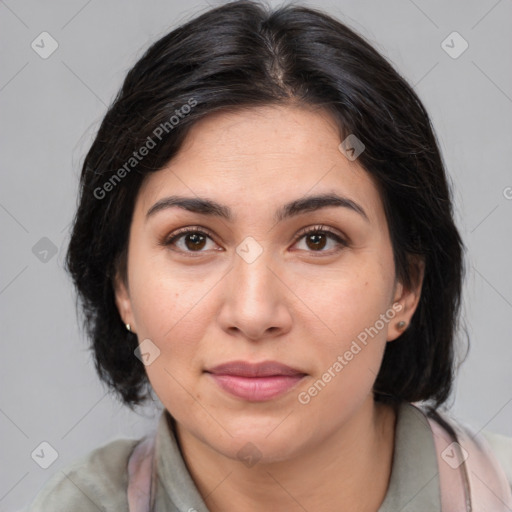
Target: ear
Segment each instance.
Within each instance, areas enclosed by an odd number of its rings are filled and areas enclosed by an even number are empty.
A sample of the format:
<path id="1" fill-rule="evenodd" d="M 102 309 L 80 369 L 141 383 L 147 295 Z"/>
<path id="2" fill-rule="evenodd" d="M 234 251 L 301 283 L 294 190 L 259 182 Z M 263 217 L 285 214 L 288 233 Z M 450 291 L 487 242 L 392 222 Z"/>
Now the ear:
<path id="1" fill-rule="evenodd" d="M 393 303 L 401 306 L 400 310 L 395 316 L 389 325 L 387 341 L 392 341 L 398 338 L 407 328 L 410 325 L 412 317 L 419 303 L 424 278 L 425 268 L 425 264 L 424 259 L 419 256 L 415 255 L 409 258 L 410 271 L 412 284 L 408 289 L 400 282 L 397 283 Z M 404 326 L 400 328 L 400 322 L 405 322 Z"/>
<path id="2" fill-rule="evenodd" d="M 131 301 L 129 292 L 128 283 L 123 280 L 118 271 L 113 281 L 116 305 L 122 320 L 124 324 L 130 324 L 130 330 L 135 333 L 136 329 L 131 305 Z"/>

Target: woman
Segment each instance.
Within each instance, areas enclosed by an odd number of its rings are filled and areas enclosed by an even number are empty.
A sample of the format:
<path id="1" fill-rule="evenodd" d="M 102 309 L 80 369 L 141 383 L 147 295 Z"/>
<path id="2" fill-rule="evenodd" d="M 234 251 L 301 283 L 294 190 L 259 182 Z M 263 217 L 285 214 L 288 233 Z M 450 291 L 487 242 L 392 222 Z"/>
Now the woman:
<path id="1" fill-rule="evenodd" d="M 380 54 L 349 28 L 319 11 L 290 5 L 269 13 L 255 2 L 241 1 L 210 10 L 158 40 L 133 67 L 104 119 L 82 168 L 80 199 L 66 261 L 82 302 L 85 327 L 92 342 L 99 377 L 132 409 L 155 391 L 164 407 L 155 431 L 142 440 L 121 439 L 100 447 L 49 481 L 28 510 L 170 510 L 209 512 L 288 510 L 325 512 L 339 509 L 375 512 L 426 510 L 509 510 L 512 505 L 512 439 L 488 433 L 483 437 L 439 411 L 451 393 L 463 269 L 463 244 L 453 220 L 450 188 L 428 114 L 412 89 Z"/>

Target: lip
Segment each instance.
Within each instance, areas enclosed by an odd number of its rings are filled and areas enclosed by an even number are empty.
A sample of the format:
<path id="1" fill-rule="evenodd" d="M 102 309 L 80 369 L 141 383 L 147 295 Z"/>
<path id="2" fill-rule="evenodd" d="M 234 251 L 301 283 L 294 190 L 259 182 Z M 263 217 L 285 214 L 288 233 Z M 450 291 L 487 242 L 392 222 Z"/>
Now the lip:
<path id="1" fill-rule="evenodd" d="M 237 360 L 221 364 L 206 370 L 208 373 L 239 376 L 242 377 L 259 377 L 282 376 L 289 376 L 304 375 L 305 373 L 300 370 L 291 367 L 276 361 L 265 361 L 258 363 L 252 363 L 241 360 Z"/>
<path id="2" fill-rule="evenodd" d="M 256 364 L 243 361 L 233 361 L 212 367 L 206 371 L 220 388 L 234 396 L 249 401 L 259 402 L 268 400 L 284 394 L 297 385 L 307 374 L 299 370 L 275 361 L 266 361 Z"/>

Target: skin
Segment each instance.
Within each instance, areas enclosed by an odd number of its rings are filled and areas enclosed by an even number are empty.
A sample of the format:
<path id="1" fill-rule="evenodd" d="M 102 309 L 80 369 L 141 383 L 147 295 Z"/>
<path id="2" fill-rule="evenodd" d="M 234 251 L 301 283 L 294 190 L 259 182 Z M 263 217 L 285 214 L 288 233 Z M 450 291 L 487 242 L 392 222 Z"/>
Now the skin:
<path id="1" fill-rule="evenodd" d="M 420 298 L 423 268 L 416 286 L 407 290 L 395 277 L 392 249 L 384 210 L 377 188 L 367 172 L 338 149 L 341 139 L 334 121 L 322 110 L 294 106 L 253 108 L 233 113 L 214 113 L 194 125 L 178 155 L 164 168 L 148 177 L 138 193 L 131 225 L 128 252 L 127 282 L 116 279 L 116 301 L 122 319 L 136 332 L 140 343 L 148 338 L 160 349 L 160 355 L 145 369 L 154 391 L 176 422 L 177 437 L 187 467 L 211 512 L 287 510 L 325 512 L 334 510 L 377 511 L 386 494 L 392 465 L 396 416 L 392 407 L 375 404 L 372 391 L 386 344 L 402 335 L 396 324 L 402 320 L 409 323 Z M 254 362 L 275 360 L 299 369 L 307 374 L 293 390 L 266 402 L 252 402 L 231 396 L 222 390 L 204 370 L 217 364 L 238 359 Z M 374 324 L 396 302 L 402 307 L 349 363 L 307 404 L 298 403 L 298 394 L 309 389 L 349 347 L 358 334 Z M 287 201 L 331 191 L 359 203 L 369 219 L 348 208 L 330 207 L 304 213 L 275 223 L 273 213 Z M 236 218 L 232 221 L 171 207 L 146 218 L 147 211 L 159 200 L 173 194 L 211 198 L 231 208 Z M 186 235 L 169 246 L 159 244 L 182 227 L 204 227 L 210 232 L 198 250 Z M 302 228 L 324 225 L 349 243 L 345 247 L 325 234 L 318 242 L 306 236 L 295 238 Z M 249 236 L 256 240 L 263 252 L 250 264 L 236 253 L 237 247 Z M 261 458 L 250 468 L 241 461 L 236 453 L 249 442 L 256 447 Z"/>

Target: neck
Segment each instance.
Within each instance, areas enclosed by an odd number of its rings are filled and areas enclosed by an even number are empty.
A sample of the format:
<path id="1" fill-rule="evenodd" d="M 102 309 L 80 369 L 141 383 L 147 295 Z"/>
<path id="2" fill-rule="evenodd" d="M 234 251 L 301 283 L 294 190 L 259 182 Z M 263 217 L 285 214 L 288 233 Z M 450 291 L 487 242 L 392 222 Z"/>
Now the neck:
<path id="1" fill-rule="evenodd" d="M 377 512 L 386 495 L 390 479 L 393 456 L 397 408 L 373 402 L 373 397 L 369 397 L 351 420 L 312 448 L 290 459 L 268 463 L 260 463 L 248 468 L 239 461 L 226 457 L 211 449 L 186 430 L 180 424 L 176 424 L 176 437 L 186 465 L 210 512 L 229 512 L 233 511 L 258 512 L 273 510 L 330 512 L 334 510 L 342 510 L 364 512 Z"/>

